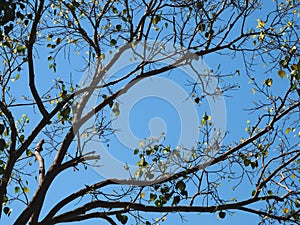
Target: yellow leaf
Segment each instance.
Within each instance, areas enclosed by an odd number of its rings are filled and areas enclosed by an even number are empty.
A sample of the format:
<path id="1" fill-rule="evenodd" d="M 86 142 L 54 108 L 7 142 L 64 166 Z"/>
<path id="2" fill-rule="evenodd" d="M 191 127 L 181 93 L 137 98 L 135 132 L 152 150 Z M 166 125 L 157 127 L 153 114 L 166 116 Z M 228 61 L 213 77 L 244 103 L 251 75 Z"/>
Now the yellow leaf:
<path id="1" fill-rule="evenodd" d="M 259 18 L 257 21 L 258 22 L 257 27 L 257 28 L 261 29 L 265 26 L 265 22 L 260 20 Z"/>
<path id="2" fill-rule="evenodd" d="M 141 139 L 139 143 L 140 147 L 143 147 L 143 141 Z"/>
<path id="3" fill-rule="evenodd" d="M 161 16 L 159 15 L 157 15 L 153 18 L 153 22 L 155 25 L 161 20 Z"/>
<path id="4" fill-rule="evenodd" d="M 24 187 L 23 190 L 25 193 L 29 193 L 30 190 L 28 189 L 30 188 Z"/>
<path id="5" fill-rule="evenodd" d="M 285 132 L 287 135 L 289 133 L 291 129 L 288 127 Z"/>
<path id="6" fill-rule="evenodd" d="M 297 177 L 296 176 L 295 174 L 292 174 L 292 177 L 293 179 Z"/>
<path id="7" fill-rule="evenodd" d="M 100 56 L 100 60 L 104 60 L 105 58 L 105 54 L 101 54 Z"/>
<path id="8" fill-rule="evenodd" d="M 119 104 L 118 102 L 115 102 L 114 106 L 112 110 L 112 111 L 115 115 L 117 117 L 120 115 Z"/>
<path id="9" fill-rule="evenodd" d="M 283 70 L 279 70 L 278 73 L 279 77 L 282 78 L 285 76 L 285 71 Z"/>
<path id="10" fill-rule="evenodd" d="M 270 78 L 269 78 L 265 80 L 264 83 L 265 84 L 269 87 L 271 87 L 273 82 L 274 81 Z"/>
<path id="11" fill-rule="evenodd" d="M 265 36 L 263 32 L 260 32 L 260 34 L 258 38 L 259 41 L 262 41 L 264 37 Z"/>
<path id="12" fill-rule="evenodd" d="M 141 193 L 140 195 L 142 199 L 143 198 L 145 197 L 145 193 Z"/>
<path id="13" fill-rule="evenodd" d="M 284 208 L 282 212 L 283 214 L 287 214 L 289 211 L 289 209 L 288 208 Z"/>

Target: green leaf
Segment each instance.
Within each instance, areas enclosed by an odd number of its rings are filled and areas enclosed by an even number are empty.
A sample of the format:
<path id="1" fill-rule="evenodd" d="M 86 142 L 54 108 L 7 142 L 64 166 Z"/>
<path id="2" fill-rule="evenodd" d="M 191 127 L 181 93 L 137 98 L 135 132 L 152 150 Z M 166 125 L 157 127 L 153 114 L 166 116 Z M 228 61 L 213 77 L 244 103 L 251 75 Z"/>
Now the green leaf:
<path id="1" fill-rule="evenodd" d="M 161 188 L 161 193 L 163 193 L 164 194 L 169 192 L 169 187 L 167 186 L 163 186 L 165 187 Z"/>
<path id="2" fill-rule="evenodd" d="M 16 194 L 20 192 L 20 187 L 16 186 L 18 187 L 15 187 L 14 191 Z"/>
<path id="3" fill-rule="evenodd" d="M 147 173 L 147 178 L 151 179 L 150 180 L 154 178 L 154 174 L 152 173 Z"/>
<path id="4" fill-rule="evenodd" d="M 111 39 L 110 42 L 110 46 L 115 46 L 117 43 L 118 42 L 114 39 Z"/>
<path id="5" fill-rule="evenodd" d="M 258 161 L 257 160 L 252 162 L 251 163 L 251 168 L 253 169 L 257 167 L 258 167 Z"/>
<path id="6" fill-rule="evenodd" d="M 2 124 L 0 124 L 0 135 L 2 135 L 5 129 L 5 126 Z"/>
<path id="7" fill-rule="evenodd" d="M 204 4 L 202 1 L 197 1 L 196 5 L 198 9 L 199 9 L 203 8 Z"/>
<path id="8" fill-rule="evenodd" d="M 10 216 L 12 210 L 8 207 L 4 207 L 3 211 L 5 215 L 6 214 L 8 216 Z"/>
<path id="9" fill-rule="evenodd" d="M 49 42 L 50 42 L 52 37 L 54 36 L 48 35 L 46 39 L 48 43 Z"/>
<path id="10" fill-rule="evenodd" d="M 24 53 L 26 48 L 26 47 L 19 45 L 18 45 L 16 49 L 18 53 Z"/>
<path id="11" fill-rule="evenodd" d="M 206 111 L 203 117 L 204 122 L 205 121 L 210 120 L 211 117 L 206 114 Z"/>
<path id="12" fill-rule="evenodd" d="M 116 24 L 116 30 L 119 31 L 123 28 L 122 27 L 119 23 L 117 26 Z"/>
<path id="13" fill-rule="evenodd" d="M 186 190 L 182 190 L 184 191 L 181 191 L 181 195 L 185 196 L 186 199 L 188 196 L 188 192 Z"/>
<path id="14" fill-rule="evenodd" d="M 285 60 L 282 60 L 279 62 L 280 66 L 284 67 L 282 68 L 287 68 L 288 66 L 288 61 L 286 58 Z"/>
<path id="15" fill-rule="evenodd" d="M 157 207 L 161 207 L 162 205 L 161 200 L 157 200 L 156 199 L 155 204 Z"/>
<path id="16" fill-rule="evenodd" d="M 151 154 L 152 152 L 152 150 L 151 149 L 147 149 L 146 152 L 146 154 L 147 156 Z"/>
<path id="17" fill-rule="evenodd" d="M 178 181 L 176 184 L 176 189 L 181 190 L 179 191 L 184 191 L 186 187 L 185 183 L 182 181 Z"/>
<path id="18" fill-rule="evenodd" d="M 224 219 L 226 215 L 226 213 L 222 211 L 219 212 L 219 217 L 222 219 Z"/>
<path id="19" fill-rule="evenodd" d="M 29 157 L 33 155 L 32 151 L 28 149 L 26 151 L 26 156 Z"/>
<path id="20" fill-rule="evenodd" d="M 180 196 L 174 196 L 172 204 L 173 205 L 171 206 L 176 205 L 180 202 Z"/>
<path id="21" fill-rule="evenodd" d="M 53 69 L 53 70 L 56 74 L 56 63 L 54 61 L 54 63 L 49 65 L 49 69 Z"/>
<path id="22" fill-rule="evenodd" d="M 57 38 L 56 41 L 56 45 L 58 45 L 62 42 L 62 38 Z"/>
<path id="23" fill-rule="evenodd" d="M 150 193 L 150 200 L 153 201 L 157 198 L 157 195 L 155 194 Z"/>
<path id="24" fill-rule="evenodd" d="M 76 8 L 73 4 L 69 3 L 68 2 L 68 7 L 71 11 L 75 11 L 76 9 Z"/>
<path id="25" fill-rule="evenodd" d="M 249 159 L 245 159 L 244 161 L 244 165 L 247 166 L 248 166 L 252 163 L 251 162 Z"/>
<path id="26" fill-rule="evenodd" d="M 113 7 L 112 10 L 114 14 L 117 14 L 119 12 L 117 8 Z"/>
<path id="27" fill-rule="evenodd" d="M 117 216 L 116 217 L 122 224 L 126 224 L 128 220 L 128 217 L 125 215 L 123 215 L 119 213 L 115 215 Z"/>
<path id="28" fill-rule="evenodd" d="M 139 149 L 136 148 L 134 151 L 134 155 L 137 155 L 139 153 Z"/>

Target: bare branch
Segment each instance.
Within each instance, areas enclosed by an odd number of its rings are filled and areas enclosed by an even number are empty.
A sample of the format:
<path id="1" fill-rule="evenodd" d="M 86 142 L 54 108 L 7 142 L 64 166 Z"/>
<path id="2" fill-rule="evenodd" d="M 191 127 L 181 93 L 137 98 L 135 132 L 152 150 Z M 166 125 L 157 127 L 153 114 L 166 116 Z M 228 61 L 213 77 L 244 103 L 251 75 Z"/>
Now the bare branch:
<path id="1" fill-rule="evenodd" d="M 44 143 L 44 139 L 41 139 L 37 145 L 35 149 L 34 153 L 36 157 L 37 162 L 38 160 L 39 170 L 39 180 L 38 178 L 39 185 L 41 185 L 44 179 L 45 171 L 44 159 L 40 153 L 42 150 L 43 149 L 42 146 Z"/>

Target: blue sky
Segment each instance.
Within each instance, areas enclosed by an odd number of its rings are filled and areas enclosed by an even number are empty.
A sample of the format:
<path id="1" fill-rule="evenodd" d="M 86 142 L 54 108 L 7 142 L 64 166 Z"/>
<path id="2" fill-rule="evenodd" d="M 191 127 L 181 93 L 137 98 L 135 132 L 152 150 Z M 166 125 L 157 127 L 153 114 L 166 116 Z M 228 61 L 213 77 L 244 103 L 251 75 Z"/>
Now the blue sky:
<path id="1" fill-rule="evenodd" d="M 142 89 L 137 89 L 135 93 L 130 93 L 120 100 L 120 116 L 124 115 L 124 110 L 128 113 L 129 117 L 123 121 L 128 122 L 128 126 L 131 130 L 130 135 L 136 136 L 129 141 L 136 145 L 140 139 L 151 137 L 151 132 L 156 136 L 163 132 L 167 133 L 164 143 L 176 147 L 180 136 L 183 125 L 180 119 L 185 118 L 184 123 L 193 123 L 193 120 L 200 121 L 204 113 L 212 114 L 209 103 L 205 100 L 200 106 L 193 104 L 193 109 L 189 108 L 189 112 L 194 113 L 197 117 L 182 116 L 188 112 L 178 108 L 178 102 L 174 105 L 174 99 L 170 100 L 172 96 L 181 91 L 185 92 L 188 97 L 191 88 L 183 84 L 190 78 L 186 72 L 181 70 L 175 70 L 170 74 L 162 74 L 161 78 L 172 80 L 172 88 L 163 90 L 160 94 L 146 94 L 142 99 L 139 95 L 143 95 Z M 249 78 L 245 76 L 245 71 L 243 70 L 242 61 L 239 57 L 233 59 L 229 56 L 222 56 L 213 54 L 206 57 L 203 60 L 209 68 L 214 69 L 221 65 L 222 73 L 228 73 L 234 71 L 239 67 L 241 71 L 241 76 L 232 78 L 231 83 L 238 83 L 241 87 L 236 91 L 229 92 L 230 97 L 225 98 L 226 111 L 218 112 L 219 118 L 225 118 L 226 130 L 230 132 L 224 142 L 229 143 L 233 141 L 238 141 L 247 135 L 244 129 L 247 125 L 246 121 L 250 119 L 251 121 L 256 119 L 256 115 L 251 115 L 244 109 L 252 107 L 252 101 L 257 99 L 257 94 L 252 94 L 249 82 Z M 103 177 L 93 169 L 89 169 L 75 172 L 71 169 L 61 174 L 53 183 L 46 197 L 46 202 L 42 212 L 44 215 L 57 201 L 87 184 L 103 179 Z M 41 77 L 37 81 L 37 85 L 40 93 L 44 93 L 58 76 L 67 78 L 72 72 L 72 77 L 75 82 L 79 82 L 84 75 L 84 72 L 79 71 L 84 65 L 81 60 L 72 57 L 70 65 L 62 55 L 57 65 L 57 75 L 48 71 L 48 63 L 47 58 L 43 56 L 49 52 L 45 49 L 40 48 L 38 52 L 40 56 L 35 59 L 39 62 L 36 65 L 37 74 Z M 218 219 L 217 214 L 203 214 L 199 215 L 195 213 L 187 214 L 183 214 L 187 220 L 186 224 L 230 224 L 237 225 L 244 221 L 250 224 L 257 224 L 259 220 L 257 216 L 241 212 L 234 212 L 233 216 L 226 216 L 225 220 Z M 136 159 L 133 158 L 132 149 L 135 146 L 127 146 L 132 143 L 122 143 L 116 133 L 116 136 L 112 136 L 110 146 L 107 150 L 114 157 L 121 162 L 125 163 L 134 164 Z M 24 76 L 15 82 L 15 92 L 17 96 L 26 95 L 30 95 L 28 91 L 23 88 L 28 79 Z M 249 191 L 248 183 L 244 183 L 234 192 L 237 198 L 248 197 L 252 193 L 245 193 L 245 190 Z M 3 224 L 10 224 L 20 211 L 19 207 L 13 205 L 13 210 L 9 219 L 5 215 L 2 220 Z M 180 220 L 179 215 L 168 215 L 167 220 L 160 224 L 178 224 Z M 275 73 L 274 78 L 274 84 L 279 91 L 284 90 L 286 83 L 279 79 Z M 253 75 L 262 83 L 265 78 L 265 74 L 259 74 L 262 69 L 262 65 L 258 65 Z M 232 184 L 225 182 L 220 190 L 230 195 L 233 194 L 232 189 Z M 30 123 L 27 128 L 27 132 L 36 125 L 37 121 L 36 114 L 30 112 L 28 115 L 32 118 Z M 82 223 L 77 222 L 72 224 L 102 224 L 102 221 L 96 220 L 90 220 Z M 125 110 L 126 102 L 127 99 L 136 101 L 130 108 Z M 263 11 L 259 11 L 254 17 L 264 17 Z M 33 191 L 36 184 L 33 179 L 29 186 Z M 20 117 L 25 112 L 16 110 Z M 72 204 L 76 206 L 77 201 L 69 205 L 72 209 Z M 107 110 L 107 116 L 111 116 L 111 112 Z M 46 161 L 48 167 L 52 161 Z M 191 135 L 195 135 L 195 131 L 191 131 Z M 154 214 L 154 217 L 162 215 L 160 214 Z M 254 19 L 252 26 L 257 23 Z M 116 72 L 122 72 L 122 68 L 120 69 Z M 31 112 L 31 107 L 27 109 Z M 108 148 L 104 144 L 103 148 Z M 213 117 L 212 120 L 218 119 Z M 179 90 L 175 90 L 176 86 Z M 191 107 L 190 103 L 187 107 Z"/>
<path id="2" fill-rule="evenodd" d="M 154 121 L 151 131 L 157 134 L 160 132 L 166 132 L 166 140 L 162 143 L 177 146 L 182 124 L 180 122 L 180 113 L 186 113 L 179 110 L 166 99 L 161 98 L 157 96 L 145 96 L 135 103 L 129 112 L 129 118 L 128 122 L 131 130 L 138 140 L 152 136 L 148 124 Z M 224 142 L 230 142 L 236 137 L 240 138 L 244 132 L 245 137 L 246 135 L 244 129 L 246 125 L 246 121 L 249 117 L 248 113 L 242 110 L 251 106 L 251 89 L 248 83 L 249 79 L 242 75 L 241 77 L 235 78 L 231 82 L 238 82 L 241 86 L 240 90 L 231 92 L 231 97 L 225 99 L 226 107 L 226 127 L 230 132 L 228 137 Z M 67 196 L 70 193 L 77 190 L 85 184 L 90 184 L 103 178 L 92 169 L 75 172 L 71 169 L 62 173 L 53 183 L 46 198 L 45 208 L 44 206 L 42 213 L 47 213 L 50 208 L 60 199 Z M 186 220 L 186 224 L 199 224 L 199 220 L 208 224 L 240 224 L 241 220 L 247 219 L 252 225 L 258 222 L 258 217 L 241 212 L 234 212 L 233 216 L 228 216 L 223 220 L 218 218 L 218 214 L 202 214 L 200 215 L 196 213 L 184 214 Z M 124 145 L 117 137 L 113 137 L 108 151 L 119 161 L 134 164 L 137 158 L 133 158 L 132 150 Z M 179 70 L 172 72 L 175 76 L 179 74 L 175 79 L 175 83 L 189 94 L 189 87 L 182 85 L 188 76 Z M 206 111 L 211 116 L 209 105 L 207 101 L 203 101 L 201 105 L 192 104 L 200 119 Z M 174 213 L 167 216 L 167 220 L 160 224 L 171 224 L 178 223 L 180 217 Z M 48 88 L 47 84 L 56 77 L 46 77 L 42 81 L 38 81 L 40 90 Z M 3 217 L 3 222 L 10 221 L 18 214 L 19 208 L 13 206 L 13 211 L 10 218 Z M 73 224 L 99 224 L 99 220 L 94 219 L 83 222 L 76 222 Z M 244 193 L 242 185 L 234 193 L 238 196 L 248 195 L 250 193 Z M 231 186 L 227 184 L 220 190 L 230 193 Z M 48 63 L 40 63 L 37 68 L 40 72 Z M 216 66 L 214 60 L 206 60 L 208 65 Z M 74 201 L 69 207 L 75 206 L 79 202 Z M 162 214 L 153 214 L 153 217 L 160 217 Z M 63 73 L 63 68 L 61 71 L 58 64 L 58 72 Z M 36 183 L 32 183 L 31 188 L 33 190 Z M 21 81 L 16 81 L 16 85 L 22 84 Z M 46 165 L 49 166 L 51 162 L 46 160 Z M 224 64 L 228 60 L 233 61 L 225 57 Z M 172 77 L 169 73 L 165 78 Z M 167 90 L 172 96 L 172 90 Z M 121 116 L 123 112 L 120 105 Z M 33 119 L 31 126 L 35 124 Z M 250 190 L 246 186 L 245 190 Z"/>

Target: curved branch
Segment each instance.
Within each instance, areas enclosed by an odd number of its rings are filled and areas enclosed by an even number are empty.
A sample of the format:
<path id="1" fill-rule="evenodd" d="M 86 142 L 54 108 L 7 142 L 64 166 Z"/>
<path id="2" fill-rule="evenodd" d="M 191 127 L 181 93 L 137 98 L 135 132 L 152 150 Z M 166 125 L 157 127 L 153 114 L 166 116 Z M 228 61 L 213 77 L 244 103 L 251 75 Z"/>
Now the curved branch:
<path id="1" fill-rule="evenodd" d="M 295 222 L 289 218 L 292 218 L 289 216 L 279 216 L 264 212 L 260 210 L 257 210 L 245 207 L 241 207 L 236 210 L 239 210 L 252 213 L 253 214 L 260 215 L 258 216 L 263 216 L 278 220 L 279 221 L 290 221 Z"/>
<path id="2" fill-rule="evenodd" d="M 211 165 L 215 164 L 225 159 L 230 155 L 242 148 L 253 141 L 266 133 L 271 129 L 268 125 L 265 129 L 258 133 L 254 136 L 248 139 L 244 142 L 234 147 L 226 152 L 220 156 L 208 162 L 180 172 L 173 175 L 167 178 L 163 178 L 158 180 L 152 181 L 125 180 L 111 179 L 106 180 L 92 185 L 78 191 L 70 195 L 61 201 L 56 205 L 52 209 L 45 218 L 46 221 L 52 217 L 64 206 L 77 198 L 82 196 L 91 191 L 101 188 L 105 186 L 114 184 L 115 185 L 125 185 L 146 186 L 150 186 L 156 184 L 167 182 L 178 178 L 198 171 L 206 168 Z M 280 118 L 299 106 L 300 102 L 292 106 L 284 111 L 276 118 Z"/>
<path id="3" fill-rule="evenodd" d="M 108 213 L 102 212 L 95 212 L 91 213 L 78 216 L 74 216 L 70 215 L 68 217 L 64 217 L 56 218 L 56 219 L 51 221 L 51 222 L 46 223 L 42 222 L 38 224 L 41 225 L 46 225 L 58 223 L 63 222 L 71 222 L 82 221 L 90 219 L 97 218 L 103 219 L 107 221 L 112 225 L 117 225 L 117 223 L 115 223 L 113 219 L 108 216 Z M 111 214 L 115 214 L 119 212 L 120 212 L 119 210 L 118 212 L 110 213 Z"/>
<path id="4" fill-rule="evenodd" d="M 262 182 L 257 185 L 256 191 L 254 195 L 256 197 L 258 196 L 262 189 L 266 184 L 267 183 L 282 169 L 284 168 L 300 156 L 300 151 L 298 151 L 298 153 L 294 156 L 292 157 L 284 163 L 277 167 L 269 176 L 264 179 L 263 180 Z"/>
<path id="5" fill-rule="evenodd" d="M 35 83 L 34 61 L 33 58 L 33 47 L 36 40 L 37 28 L 39 22 L 41 18 L 44 5 L 44 0 L 40 0 L 40 3 L 31 29 L 29 40 L 27 44 L 28 56 L 27 55 L 28 62 L 29 82 L 29 86 L 32 94 L 42 115 L 47 118 L 48 114 L 48 113 L 44 106 L 39 94 L 38 94 Z"/>
<path id="6" fill-rule="evenodd" d="M 6 196 L 7 191 L 6 189 L 14 167 L 16 159 L 15 155 L 15 151 L 17 136 L 18 135 L 16 127 L 14 118 L 11 112 L 7 109 L 6 104 L 0 101 L 0 108 L 4 115 L 7 117 L 11 131 L 10 140 L 10 149 L 9 153 L 10 153 L 8 158 L 7 165 L 1 179 L 0 188 L 0 217 L 1 219 L 2 209 L 2 204 L 5 194 Z"/>
<path id="7" fill-rule="evenodd" d="M 38 180 L 40 186 L 43 181 L 45 173 L 45 169 L 44 160 L 40 153 L 42 150 L 42 146 L 44 143 L 44 139 L 41 139 L 39 143 L 38 143 L 36 148 L 35 149 L 34 153 L 36 157 L 37 162 L 38 160 L 39 170 L 39 178 Z"/>
<path id="8" fill-rule="evenodd" d="M 119 208 L 124 210 L 128 212 L 132 210 L 136 211 L 151 212 L 177 212 L 175 213 L 182 212 L 199 212 L 214 213 L 218 211 L 225 210 L 235 209 L 244 210 L 243 207 L 247 205 L 255 203 L 260 201 L 267 200 L 283 201 L 285 200 L 277 196 L 263 196 L 265 197 L 253 198 L 243 201 L 236 203 L 219 205 L 209 206 L 165 206 L 161 207 L 145 205 L 140 203 L 124 202 L 110 202 L 98 200 L 86 204 L 73 210 L 61 214 L 49 220 L 50 221 L 65 221 L 64 217 L 65 218 L 74 218 L 83 216 L 90 210 L 98 208 L 107 208 L 111 209 L 112 208 L 116 209 Z M 40 224 L 46 224 L 47 220 L 43 220 Z M 267 214 L 262 212 L 260 215 Z M 286 217 L 281 217 L 279 218 L 283 219 Z M 288 221 L 288 218 L 284 219 Z"/>
<path id="9" fill-rule="evenodd" d="M 44 179 L 45 171 L 44 159 L 40 153 L 43 149 L 42 146 L 44 143 L 44 139 L 41 139 L 37 145 L 37 147 L 35 149 L 34 153 L 38 162 L 39 168 L 39 176 L 38 183 L 39 181 L 39 186 L 41 186 Z M 40 210 L 41 209 L 37 210 L 33 213 L 29 223 L 31 224 L 35 224 L 37 223 L 40 212 Z"/>

